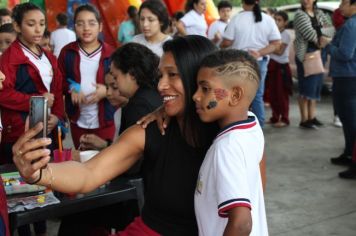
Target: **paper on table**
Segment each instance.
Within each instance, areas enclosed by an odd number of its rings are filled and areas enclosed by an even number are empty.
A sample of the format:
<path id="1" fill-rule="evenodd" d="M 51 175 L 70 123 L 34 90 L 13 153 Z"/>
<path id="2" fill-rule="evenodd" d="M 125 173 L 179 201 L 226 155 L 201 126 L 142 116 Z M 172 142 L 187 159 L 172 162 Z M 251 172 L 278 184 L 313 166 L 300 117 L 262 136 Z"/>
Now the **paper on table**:
<path id="1" fill-rule="evenodd" d="M 7 200 L 8 212 L 9 213 L 16 212 L 33 209 L 38 207 L 42 207 L 54 204 L 57 204 L 61 202 L 54 196 L 53 192 L 49 192 L 43 194 L 32 196 L 26 197 L 12 198 Z"/>

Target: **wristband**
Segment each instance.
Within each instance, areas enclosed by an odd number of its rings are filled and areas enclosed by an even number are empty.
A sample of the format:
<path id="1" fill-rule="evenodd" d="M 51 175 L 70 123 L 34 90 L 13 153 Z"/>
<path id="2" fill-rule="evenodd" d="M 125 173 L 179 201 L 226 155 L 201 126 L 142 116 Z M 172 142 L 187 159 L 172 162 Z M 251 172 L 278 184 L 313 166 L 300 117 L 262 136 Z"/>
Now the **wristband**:
<path id="1" fill-rule="evenodd" d="M 27 181 L 25 182 L 31 185 L 37 184 L 41 179 L 42 177 L 42 169 L 40 169 L 40 174 L 38 179 L 33 182 L 29 182 Z"/>

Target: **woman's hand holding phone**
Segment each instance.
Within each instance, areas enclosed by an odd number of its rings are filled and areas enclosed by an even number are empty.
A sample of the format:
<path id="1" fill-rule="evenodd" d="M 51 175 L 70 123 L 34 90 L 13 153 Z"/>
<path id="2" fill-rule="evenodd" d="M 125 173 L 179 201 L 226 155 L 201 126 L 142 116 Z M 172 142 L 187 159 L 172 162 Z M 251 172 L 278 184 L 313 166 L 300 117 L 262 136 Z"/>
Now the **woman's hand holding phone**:
<path id="1" fill-rule="evenodd" d="M 13 154 L 13 160 L 19 171 L 21 176 L 23 177 L 25 181 L 31 183 L 39 179 L 40 173 L 40 169 L 45 167 L 50 160 L 50 150 L 43 148 L 49 145 L 52 141 L 48 138 L 44 138 L 34 139 L 36 135 L 40 133 L 43 129 L 43 123 L 41 122 L 35 126 L 24 133 L 17 141 L 13 146 L 12 150 Z"/>

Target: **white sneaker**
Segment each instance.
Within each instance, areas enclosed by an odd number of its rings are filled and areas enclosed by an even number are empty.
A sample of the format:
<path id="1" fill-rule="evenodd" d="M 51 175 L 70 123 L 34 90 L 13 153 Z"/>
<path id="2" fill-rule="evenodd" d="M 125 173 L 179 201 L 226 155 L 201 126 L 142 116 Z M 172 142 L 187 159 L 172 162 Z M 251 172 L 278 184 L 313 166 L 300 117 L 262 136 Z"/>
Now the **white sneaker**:
<path id="1" fill-rule="evenodd" d="M 336 127 L 342 127 L 342 124 L 338 116 L 335 116 L 334 118 L 333 125 Z"/>

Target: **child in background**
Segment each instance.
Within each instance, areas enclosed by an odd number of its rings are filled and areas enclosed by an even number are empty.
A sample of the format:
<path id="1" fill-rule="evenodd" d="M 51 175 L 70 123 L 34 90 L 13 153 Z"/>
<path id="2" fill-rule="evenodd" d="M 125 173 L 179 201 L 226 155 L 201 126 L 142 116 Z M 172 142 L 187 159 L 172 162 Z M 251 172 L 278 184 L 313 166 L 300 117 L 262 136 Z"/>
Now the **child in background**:
<path id="1" fill-rule="evenodd" d="M 249 108 L 256 94 L 260 80 L 258 65 L 255 59 L 246 52 L 237 50 L 222 50 L 209 55 L 202 61 L 197 79 L 198 88 L 193 97 L 196 104 L 196 110 L 202 122 L 212 122 L 217 121 L 221 129 L 207 153 L 200 169 L 195 194 L 195 209 L 199 230 L 199 235 L 204 236 L 229 235 L 240 235 L 264 236 L 268 234 L 261 177 L 259 165 L 262 159 L 264 147 L 264 140 L 263 133 L 256 116 L 249 112 Z"/>
<path id="2" fill-rule="evenodd" d="M 1 8 L 0 11 L 0 25 L 11 23 L 12 23 L 11 11 L 6 8 Z"/>
<path id="3" fill-rule="evenodd" d="M 121 95 L 118 88 L 117 83 L 114 77 L 108 72 L 105 76 L 105 82 L 107 90 L 107 98 L 111 105 L 118 109 L 114 113 L 115 132 L 113 140 L 117 138 L 120 130 L 122 113 L 122 107 L 126 105 L 128 101 L 128 99 Z M 80 145 L 82 150 L 101 150 L 109 146 L 112 143 L 103 139 L 94 134 L 85 134 L 80 137 Z"/>
<path id="4" fill-rule="evenodd" d="M 137 8 L 134 6 L 129 6 L 127 10 L 127 13 L 128 19 L 120 24 L 118 34 L 118 39 L 119 43 L 124 44 L 132 41 L 134 35 L 139 34 L 140 30 L 139 29 L 139 22 L 137 14 Z"/>
<path id="5" fill-rule="evenodd" d="M 48 51 L 52 52 L 52 49 L 50 45 L 50 40 L 51 32 L 46 29 L 41 40 L 40 45 L 42 48 Z"/>
<path id="6" fill-rule="evenodd" d="M 79 148 L 80 142 L 80 137 L 84 134 L 94 134 L 98 136 L 102 139 L 112 141 L 115 131 L 113 116 L 116 109 L 112 106 L 106 98 L 106 89 L 104 80 L 105 74 L 109 72 L 110 60 L 110 56 L 113 52 L 113 48 L 104 42 L 102 42 L 97 38 L 102 29 L 101 17 L 97 9 L 93 5 L 87 4 L 77 7 L 74 15 L 75 27 L 75 31 L 79 40 L 71 43 L 70 43 L 63 48 L 58 59 L 60 69 L 63 75 L 64 90 L 66 107 L 66 111 L 70 120 L 70 125 L 73 142 L 76 148 Z"/>
<path id="7" fill-rule="evenodd" d="M 36 95 L 41 95 L 46 97 L 48 101 L 48 105 L 51 111 L 48 120 L 48 133 L 50 137 L 56 137 L 55 133 L 58 122 L 63 119 L 64 114 L 62 92 L 62 78 L 58 68 L 56 58 L 49 52 L 42 49 L 39 45 L 46 26 L 46 19 L 44 14 L 40 8 L 32 3 L 23 3 L 16 6 L 13 10 L 14 27 L 19 36 L 2 55 L 0 59 L 0 69 L 5 75 L 4 88 L 0 95 L 0 101 L 2 113 L 3 131 L 3 139 L 0 148 L 0 163 L 13 163 L 12 147 L 14 143 L 24 131 L 25 127 L 25 121 L 29 111 L 29 101 L 31 96 Z M 34 223 L 35 232 L 38 235 L 46 233 L 46 225 L 44 221 Z M 29 225 L 25 225 L 18 228 L 18 232 L 20 236 L 32 234 Z"/>
<path id="8" fill-rule="evenodd" d="M 228 1 L 220 1 L 218 4 L 218 11 L 220 19 L 212 23 L 209 27 L 208 33 L 208 37 L 214 44 L 218 46 L 221 44 L 222 40 L 222 36 L 228 23 L 229 22 L 232 10 L 232 6 L 230 2 Z"/>
<path id="9" fill-rule="evenodd" d="M 143 116 L 153 111 L 162 104 L 162 99 L 157 91 L 155 82 L 158 80 L 157 68 L 159 63 L 159 57 L 148 48 L 146 46 L 136 43 L 128 43 L 117 49 L 112 55 L 111 58 L 110 74 L 114 77 L 119 94 L 128 100 L 127 104 L 122 109 L 122 113 L 120 129 L 119 133 L 121 133 L 139 120 Z M 106 140 L 105 145 L 101 146 L 98 144 L 104 144 L 103 139 L 99 142 L 94 142 L 94 136 L 97 141 L 99 139 L 95 134 L 82 136 L 80 137 L 81 145 L 84 149 L 92 148 L 97 149 L 102 149 L 112 144 Z"/>
<path id="10" fill-rule="evenodd" d="M 69 43 L 76 41 L 76 36 L 74 32 L 72 30 L 68 29 L 68 18 L 66 14 L 64 13 L 59 13 L 56 17 L 56 21 L 58 28 L 51 33 L 50 42 L 50 44 L 54 53 L 54 55 L 58 58 L 62 48 Z"/>
<path id="11" fill-rule="evenodd" d="M 281 34 L 282 43 L 279 49 L 275 53 L 270 56 L 271 58 L 269 63 L 268 68 L 269 87 L 270 91 L 269 95 L 272 112 L 272 116 L 270 119 L 270 123 L 275 127 L 284 127 L 290 124 L 289 117 L 289 97 L 292 93 L 292 81 L 291 72 L 289 64 L 289 48 L 291 44 L 291 38 L 289 34 L 285 28 L 288 23 L 288 17 L 287 13 L 282 11 L 278 11 L 274 17 L 279 30 Z"/>
<path id="12" fill-rule="evenodd" d="M 17 36 L 16 31 L 15 31 L 13 26 L 11 23 L 7 23 L 0 26 L 0 56 L 11 44 L 11 43 L 15 41 Z"/>

